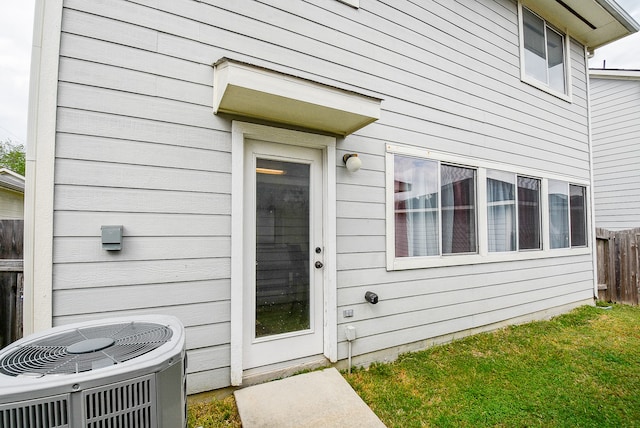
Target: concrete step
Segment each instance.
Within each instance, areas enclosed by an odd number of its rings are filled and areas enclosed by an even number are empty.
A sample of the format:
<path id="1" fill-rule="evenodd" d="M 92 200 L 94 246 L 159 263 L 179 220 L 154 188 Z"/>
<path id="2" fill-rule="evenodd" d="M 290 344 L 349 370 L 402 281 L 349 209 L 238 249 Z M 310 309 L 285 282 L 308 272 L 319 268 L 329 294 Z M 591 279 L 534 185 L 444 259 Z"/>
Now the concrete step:
<path id="1" fill-rule="evenodd" d="M 386 427 L 334 367 L 324 370 L 307 373 L 263 384 L 236 390 L 234 393 L 243 428 L 272 427 L 285 428 L 320 427 L 324 428 L 337 427 L 367 428 Z"/>

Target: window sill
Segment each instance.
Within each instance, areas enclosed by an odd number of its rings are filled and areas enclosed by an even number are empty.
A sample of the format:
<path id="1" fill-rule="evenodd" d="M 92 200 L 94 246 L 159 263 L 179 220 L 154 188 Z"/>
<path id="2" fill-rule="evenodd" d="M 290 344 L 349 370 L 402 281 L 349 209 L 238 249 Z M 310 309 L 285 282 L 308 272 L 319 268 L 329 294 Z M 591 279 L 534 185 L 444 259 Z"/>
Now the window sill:
<path id="1" fill-rule="evenodd" d="M 537 80 L 523 75 L 520 80 L 525 83 L 560 99 L 569 103 L 572 103 L 571 95 L 554 90 L 548 86 Z"/>
<path id="2" fill-rule="evenodd" d="M 469 265 L 490 263 L 520 261 L 572 256 L 587 255 L 591 254 L 591 247 L 580 247 L 571 249 L 565 248 L 561 249 L 539 250 L 534 250 L 515 252 L 491 253 L 484 255 L 480 254 L 454 255 L 427 257 L 390 258 L 387 262 L 387 271 L 418 269 Z"/>

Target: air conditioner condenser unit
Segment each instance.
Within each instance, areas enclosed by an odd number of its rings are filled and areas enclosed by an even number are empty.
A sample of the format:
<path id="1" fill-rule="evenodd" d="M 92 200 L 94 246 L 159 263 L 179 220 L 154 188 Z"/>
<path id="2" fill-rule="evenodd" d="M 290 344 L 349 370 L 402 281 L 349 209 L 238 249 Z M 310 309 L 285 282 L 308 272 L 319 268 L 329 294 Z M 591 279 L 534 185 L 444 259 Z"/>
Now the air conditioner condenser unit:
<path id="1" fill-rule="evenodd" d="M 0 428 L 175 428 L 186 427 L 186 363 L 184 327 L 176 317 L 154 315 L 107 319 L 66 325 L 28 336 L 0 350 Z"/>

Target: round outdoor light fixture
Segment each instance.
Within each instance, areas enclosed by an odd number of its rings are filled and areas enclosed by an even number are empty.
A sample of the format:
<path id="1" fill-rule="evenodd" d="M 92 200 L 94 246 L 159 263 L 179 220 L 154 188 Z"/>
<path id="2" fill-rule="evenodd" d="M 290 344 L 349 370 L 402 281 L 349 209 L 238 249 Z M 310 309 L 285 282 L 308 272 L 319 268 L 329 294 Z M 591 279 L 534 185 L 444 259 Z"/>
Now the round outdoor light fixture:
<path id="1" fill-rule="evenodd" d="M 362 166 L 362 162 L 358 156 L 358 154 L 345 154 L 343 157 L 343 162 L 345 163 L 347 170 L 353 173 L 354 172 L 358 171 L 361 167 Z"/>

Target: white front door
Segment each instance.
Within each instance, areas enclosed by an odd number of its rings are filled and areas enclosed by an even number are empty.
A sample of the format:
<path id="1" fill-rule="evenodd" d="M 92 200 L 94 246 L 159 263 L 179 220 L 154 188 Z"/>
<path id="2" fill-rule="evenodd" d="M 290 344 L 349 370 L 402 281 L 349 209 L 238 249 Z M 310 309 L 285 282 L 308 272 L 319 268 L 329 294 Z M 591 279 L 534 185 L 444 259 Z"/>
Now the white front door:
<path id="1" fill-rule="evenodd" d="M 243 341 L 243 368 L 248 369 L 314 355 L 323 354 L 323 283 L 324 267 L 323 224 L 323 172 L 322 151 L 318 149 L 246 139 L 244 149 L 244 227 Z"/>

